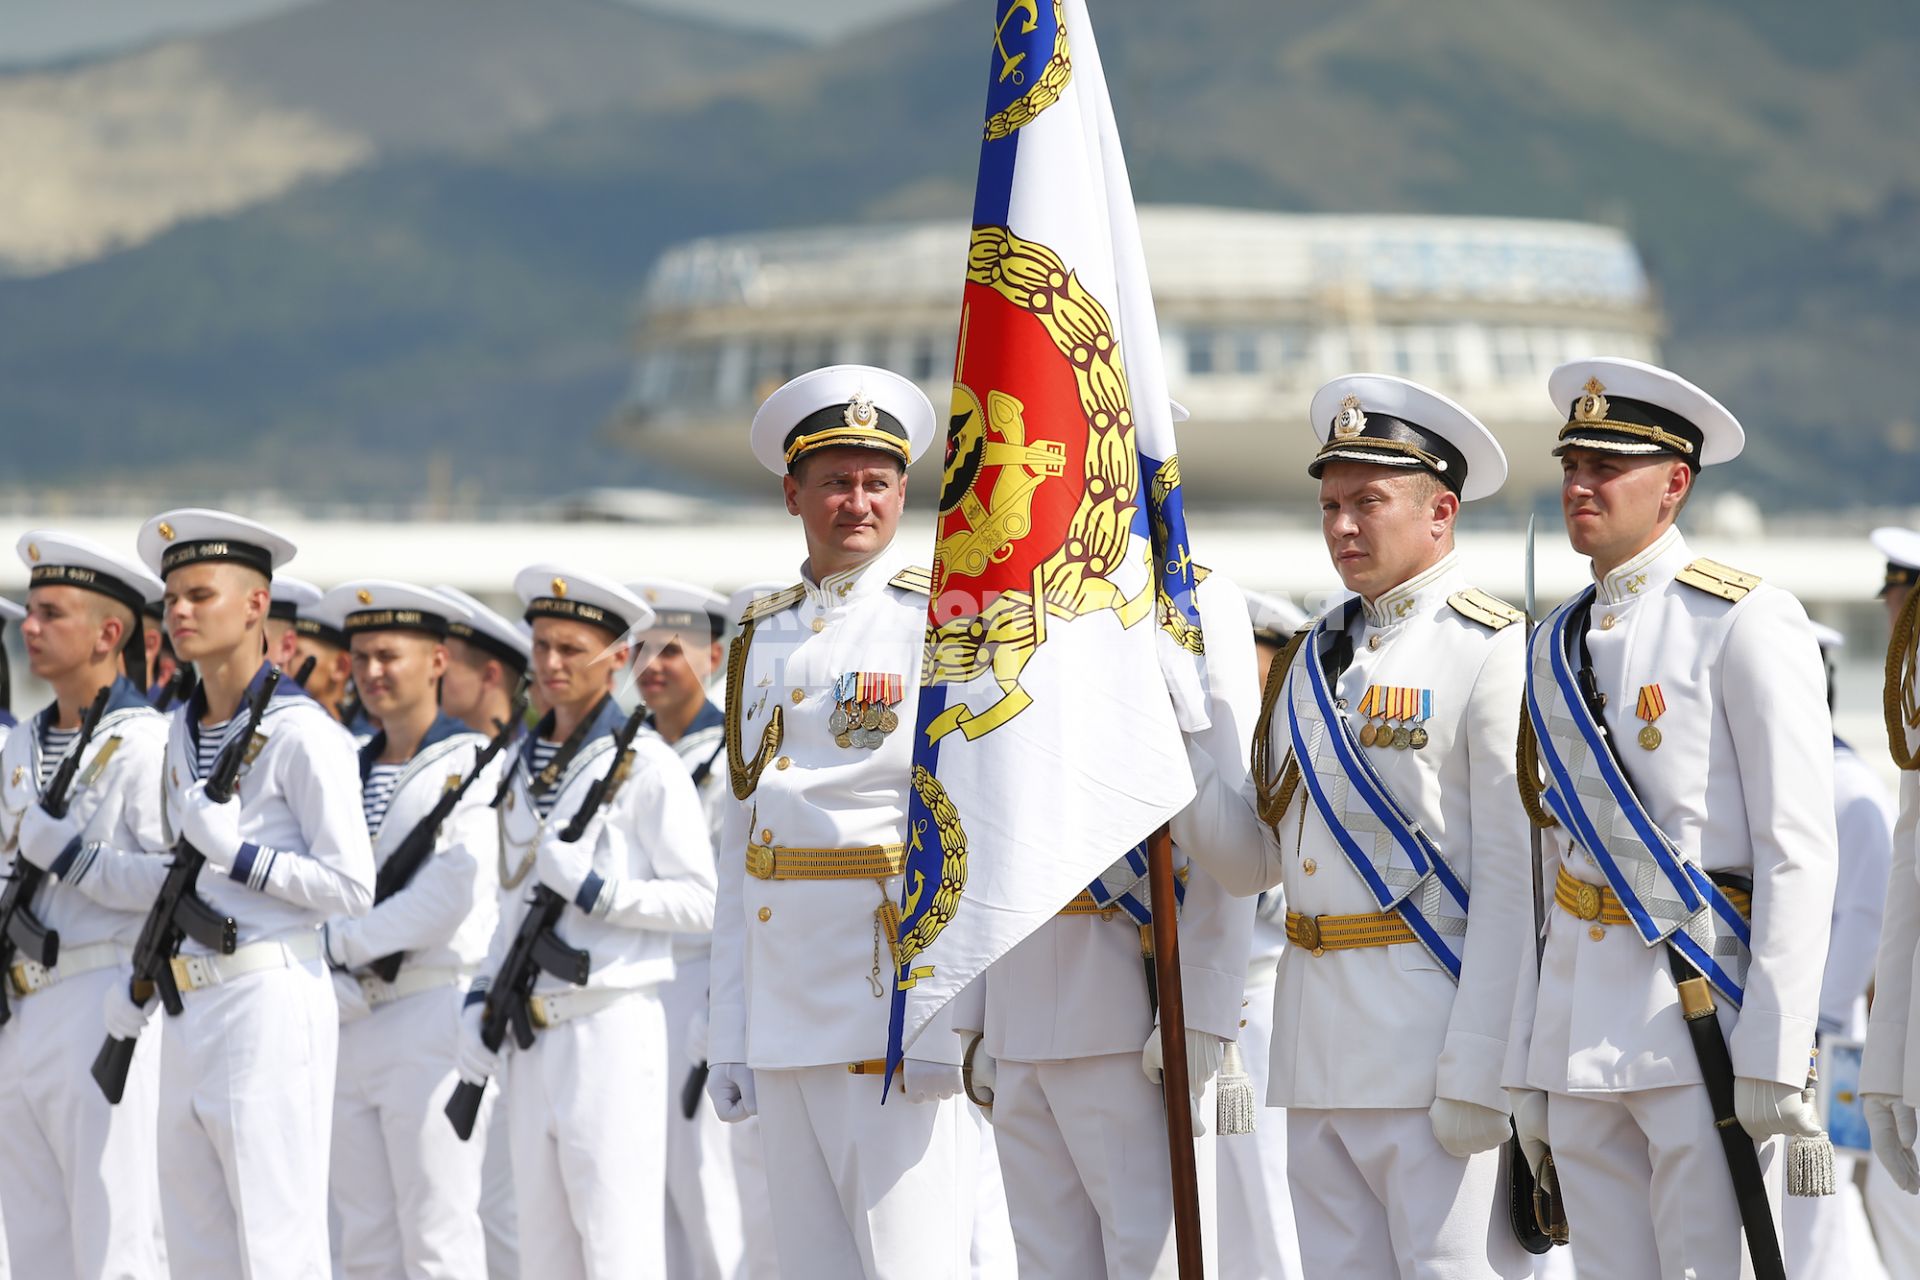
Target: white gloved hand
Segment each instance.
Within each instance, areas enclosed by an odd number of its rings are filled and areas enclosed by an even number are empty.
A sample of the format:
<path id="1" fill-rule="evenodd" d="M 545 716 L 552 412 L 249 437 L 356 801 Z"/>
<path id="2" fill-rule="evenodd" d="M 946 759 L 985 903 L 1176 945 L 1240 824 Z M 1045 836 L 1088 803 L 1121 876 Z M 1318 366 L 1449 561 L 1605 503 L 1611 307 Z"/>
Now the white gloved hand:
<path id="1" fill-rule="evenodd" d="M 103 1018 L 107 1034 L 117 1040 L 133 1040 L 140 1035 L 158 1001 L 150 998 L 144 1005 L 133 1002 L 129 982 L 117 980 L 107 985 L 103 1002 Z"/>
<path id="2" fill-rule="evenodd" d="M 43 871 L 48 870 L 80 833 L 80 824 L 70 815 L 56 819 L 37 803 L 28 805 L 22 817 L 18 834 L 19 853 L 30 863 Z"/>
<path id="3" fill-rule="evenodd" d="M 1916 1159 L 1914 1147 L 1920 1128 L 1914 1107 L 1907 1105 L 1894 1095 L 1878 1093 L 1865 1093 L 1862 1099 L 1864 1117 L 1869 1129 L 1873 1153 L 1898 1187 L 1909 1194 L 1920 1193 L 1920 1160 Z"/>
<path id="4" fill-rule="evenodd" d="M 738 1063 L 716 1063 L 710 1065 L 706 1090 L 718 1116 L 723 1122 L 734 1123 L 757 1115 L 757 1099 L 752 1069 Z"/>
<path id="5" fill-rule="evenodd" d="M 1450 1155 L 1462 1159 L 1497 1148 L 1510 1134 L 1509 1118 L 1506 1113 L 1476 1103 L 1445 1097 L 1437 1097 L 1429 1110 L 1431 1126 L 1439 1143 Z"/>
<path id="6" fill-rule="evenodd" d="M 575 903 L 581 887 L 593 870 L 592 857 L 594 843 L 589 836 L 573 842 L 562 840 L 558 829 L 550 826 L 542 835 L 536 851 L 536 873 L 539 881 L 571 903 Z"/>
<path id="7" fill-rule="evenodd" d="M 1825 1133 L 1805 1089 L 1768 1080 L 1746 1077 L 1735 1077 L 1735 1114 L 1742 1126 L 1755 1141 L 1763 1141 L 1775 1135 L 1810 1137 Z"/>
<path id="8" fill-rule="evenodd" d="M 379 957 L 367 955 L 359 940 L 359 921 L 351 917 L 336 916 L 322 923 L 323 957 L 330 968 L 337 970 L 351 970 L 364 967 Z"/>
<path id="9" fill-rule="evenodd" d="M 900 1083 L 905 1099 L 911 1103 L 932 1103 L 953 1097 L 962 1091 L 961 1069 L 955 1065 L 906 1057 L 902 1062 Z"/>
<path id="10" fill-rule="evenodd" d="M 477 1000 L 463 1007 L 460 1014 L 458 1040 L 456 1050 L 456 1068 L 462 1080 L 472 1084 L 483 1085 L 499 1071 L 499 1052 L 487 1048 L 481 1034 L 481 1028 L 485 1005 L 484 1000 Z"/>
<path id="11" fill-rule="evenodd" d="M 707 1061 L 709 1048 L 709 1018 L 707 1006 L 702 1002 L 689 1019 L 685 1034 L 685 1054 L 688 1064 L 696 1067 Z"/>
<path id="12" fill-rule="evenodd" d="M 190 785 L 182 795 L 178 827 L 181 836 L 206 859 L 209 868 L 221 875 L 227 874 L 243 842 L 240 830 L 241 809 L 237 800 L 231 799 L 224 803 L 216 803 L 206 796 L 206 780 L 199 780 Z"/>
<path id="13" fill-rule="evenodd" d="M 1219 1073 L 1224 1054 L 1224 1039 L 1189 1027 L 1185 1034 L 1191 1119 L 1194 1136 L 1203 1136 L 1209 1129 L 1200 1104 L 1207 1082 Z M 1142 1050 L 1141 1065 L 1146 1078 L 1155 1085 L 1161 1084 L 1164 1073 L 1164 1062 L 1159 1023 L 1156 1022 Z"/>
<path id="14" fill-rule="evenodd" d="M 1548 1121 L 1548 1100 L 1546 1092 L 1529 1089 L 1508 1089 L 1508 1095 L 1512 1110 L 1513 1124 L 1524 1156 L 1537 1179 L 1542 1159 L 1549 1151 Z"/>
<path id="15" fill-rule="evenodd" d="M 350 974 L 336 970 L 330 973 L 339 1009 L 339 1021 L 343 1026 L 369 1016 L 371 1010 L 359 980 Z"/>

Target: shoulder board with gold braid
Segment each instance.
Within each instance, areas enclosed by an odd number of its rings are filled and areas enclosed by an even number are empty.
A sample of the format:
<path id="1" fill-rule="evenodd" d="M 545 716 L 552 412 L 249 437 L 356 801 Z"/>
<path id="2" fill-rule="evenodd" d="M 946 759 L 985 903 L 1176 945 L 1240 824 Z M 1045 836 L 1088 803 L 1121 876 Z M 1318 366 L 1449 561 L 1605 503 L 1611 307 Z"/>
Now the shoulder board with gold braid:
<path id="1" fill-rule="evenodd" d="M 801 600 L 805 594 L 805 585 L 797 583 L 778 592 L 756 599 L 744 609 L 741 622 L 754 621 L 785 610 Z"/>
<path id="2" fill-rule="evenodd" d="M 1270 665 L 1250 748 L 1251 773 L 1255 785 L 1258 817 L 1278 834 L 1278 825 L 1288 809 L 1301 779 L 1300 767 L 1289 747 L 1276 774 L 1271 765 L 1271 732 L 1277 704 L 1297 654 L 1317 623 L 1317 618 L 1302 624 Z"/>
<path id="3" fill-rule="evenodd" d="M 1495 632 L 1524 619 L 1525 613 L 1479 588 L 1469 588 L 1449 596 L 1447 603 L 1460 615 Z"/>
<path id="4" fill-rule="evenodd" d="M 1740 571 L 1706 558 L 1697 558 L 1675 574 L 1676 581 L 1732 602 L 1739 602 L 1761 582 L 1760 576 Z"/>
<path id="5" fill-rule="evenodd" d="M 930 595 L 932 583 L 931 569 L 920 566 L 911 566 L 900 571 L 889 581 L 889 585 L 924 595 Z"/>

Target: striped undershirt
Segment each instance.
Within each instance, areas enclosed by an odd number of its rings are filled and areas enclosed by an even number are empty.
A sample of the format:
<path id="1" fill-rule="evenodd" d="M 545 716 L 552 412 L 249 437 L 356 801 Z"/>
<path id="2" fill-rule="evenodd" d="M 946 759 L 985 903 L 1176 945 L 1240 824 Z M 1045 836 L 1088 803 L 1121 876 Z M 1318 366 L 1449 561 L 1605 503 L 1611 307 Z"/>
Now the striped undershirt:
<path id="1" fill-rule="evenodd" d="M 371 767 L 363 785 L 363 811 L 369 834 L 377 831 L 391 802 L 397 783 L 406 765 L 377 763 Z"/>
<path id="2" fill-rule="evenodd" d="M 78 738 L 79 728 L 62 730 L 53 728 L 49 725 L 42 728 L 40 733 L 41 755 L 39 763 L 38 786 L 43 793 L 49 785 L 62 760 Z"/>
<path id="3" fill-rule="evenodd" d="M 532 746 L 532 773 L 536 779 L 553 759 L 561 743 L 537 739 Z M 534 788 L 533 798 L 537 811 L 542 819 L 549 817 L 559 789 L 557 785 L 549 788 Z"/>
<path id="4" fill-rule="evenodd" d="M 199 726 L 195 737 L 196 773 L 199 778 L 208 778 L 216 766 L 220 750 L 234 722 L 230 719 L 216 724 L 204 724 Z"/>

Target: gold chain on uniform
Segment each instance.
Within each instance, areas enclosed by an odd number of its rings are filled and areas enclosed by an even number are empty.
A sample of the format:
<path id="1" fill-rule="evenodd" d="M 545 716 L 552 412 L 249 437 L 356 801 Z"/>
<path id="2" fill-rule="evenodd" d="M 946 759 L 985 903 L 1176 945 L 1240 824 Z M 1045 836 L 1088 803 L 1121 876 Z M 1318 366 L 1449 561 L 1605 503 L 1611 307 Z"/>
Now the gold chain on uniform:
<path id="1" fill-rule="evenodd" d="M 1558 825 L 1558 821 L 1544 806 L 1541 799 L 1542 785 L 1538 755 L 1538 744 L 1528 709 L 1523 694 L 1516 753 L 1516 779 L 1523 808 L 1534 826 L 1544 830 Z"/>
<path id="2" fill-rule="evenodd" d="M 725 739 L 731 788 L 737 799 L 744 800 L 752 793 L 768 761 L 778 749 L 783 735 L 783 708 L 777 703 L 773 705 L 757 752 L 751 761 L 745 760 L 740 735 L 743 687 L 749 645 L 757 620 L 750 617 L 743 621 L 742 630 L 729 647 L 726 683 Z"/>
<path id="3" fill-rule="evenodd" d="M 1886 658 L 1883 691 L 1884 715 L 1892 757 L 1902 771 L 1920 768 L 1920 753 L 1910 748 L 1908 729 L 1920 728 L 1920 698 L 1916 698 L 1915 681 L 1916 635 L 1920 632 L 1920 587 L 1910 593 L 1895 622 Z"/>
<path id="4" fill-rule="evenodd" d="M 1256 788 L 1258 817 L 1279 835 L 1278 824 L 1290 805 L 1301 778 L 1301 769 L 1290 748 L 1285 752 L 1277 778 L 1272 771 L 1270 737 L 1276 707 L 1296 656 L 1313 627 L 1304 624 L 1292 637 L 1270 665 L 1251 745 L 1251 772 Z"/>

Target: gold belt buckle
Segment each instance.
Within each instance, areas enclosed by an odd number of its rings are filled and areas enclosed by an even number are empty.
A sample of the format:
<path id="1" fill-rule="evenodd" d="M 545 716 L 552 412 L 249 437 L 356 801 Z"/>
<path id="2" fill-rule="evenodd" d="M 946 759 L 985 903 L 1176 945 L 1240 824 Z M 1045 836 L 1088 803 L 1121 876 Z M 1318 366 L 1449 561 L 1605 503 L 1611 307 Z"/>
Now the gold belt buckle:
<path id="1" fill-rule="evenodd" d="M 529 1018 L 535 1028 L 544 1030 L 549 1028 L 552 1024 L 549 1016 L 547 1000 L 542 996 L 536 995 L 529 998 Z"/>
<path id="2" fill-rule="evenodd" d="M 1302 937 L 1302 945 L 1313 955 L 1317 957 L 1324 954 L 1321 936 L 1319 917 L 1302 915 L 1300 923 L 1300 930 Z"/>
<path id="3" fill-rule="evenodd" d="M 41 967 L 23 960 L 11 966 L 9 970 L 9 979 L 15 995 L 22 996 L 33 994 L 42 988 L 43 968 L 40 975 L 35 975 L 33 970 Z"/>
<path id="4" fill-rule="evenodd" d="M 1577 888 L 1575 914 L 1579 918 L 1586 920 L 1596 920 L 1601 916 L 1603 900 L 1600 887 L 1587 882 L 1580 881 Z"/>
<path id="5" fill-rule="evenodd" d="M 177 990 L 184 992 L 197 990 L 213 984 L 213 972 L 208 958 L 199 956 L 174 956 L 169 962 Z"/>
<path id="6" fill-rule="evenodd" d="M 770 846 L 748 843 L 746 853 L 746 872 L 757 879 L 768 880 L 772 878 L 775 868 L 775 854 Z"/>

